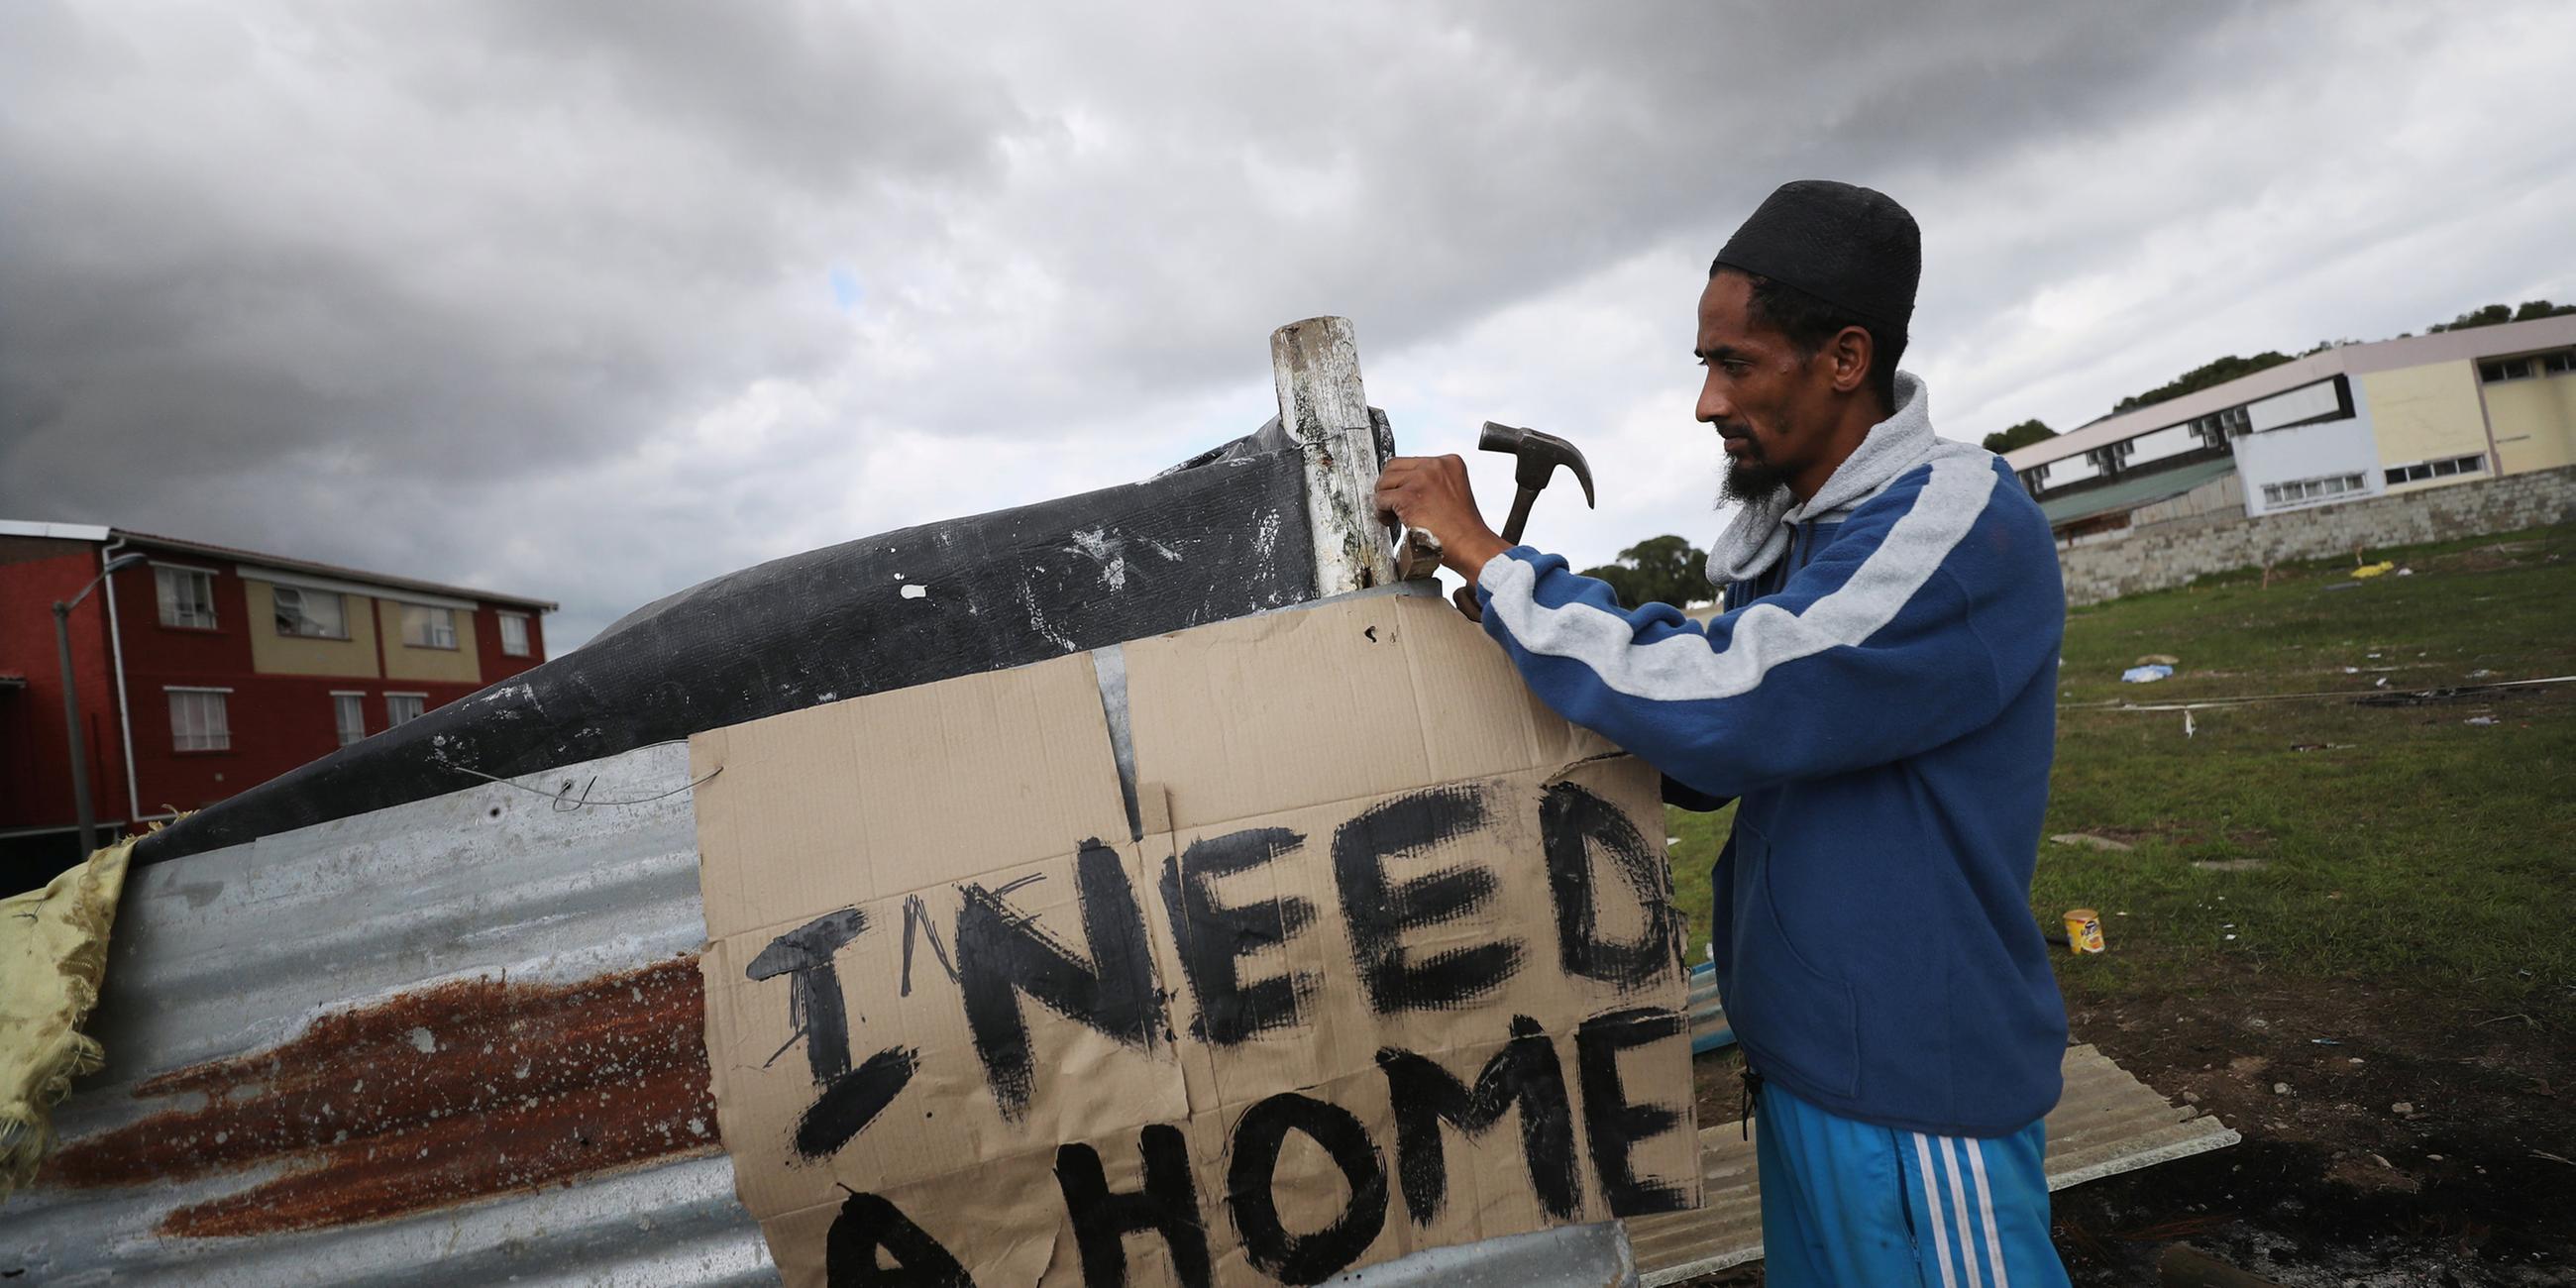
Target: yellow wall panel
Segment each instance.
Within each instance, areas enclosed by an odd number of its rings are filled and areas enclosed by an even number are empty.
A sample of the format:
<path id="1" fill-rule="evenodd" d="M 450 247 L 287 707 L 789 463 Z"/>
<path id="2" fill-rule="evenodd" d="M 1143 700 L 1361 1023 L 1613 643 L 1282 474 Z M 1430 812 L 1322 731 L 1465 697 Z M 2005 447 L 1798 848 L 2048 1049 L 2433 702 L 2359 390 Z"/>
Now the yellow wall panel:
<path id="1" fill-rule="evenodd" d="M 251 616 L 248 628 L 254 672 L 267 674 L 370 678 L 378 676 L 375 601 L 367 596 L 342 594 L 344 619 L 349 639 L 331 639 L 278 633 L 274 620 L 274 583 L 246 578 Z M 308 596 L 322 596 L 331 592 L 305 590 Z"/>
<path id="2" fill-rule="evenodd" d="M 2503 474 L 2576 464 L 2576 374 L 2562 374 L 2543 378 L 2500 382 L 2482 386 Z"/>
<path id="3" fill-rule="evenodd" d="M 2380 460 L 2384 467 L 2476 454 L 2487 456 L 2489 447 L 2474 363 L 2455 360 L 2361 375 L 2362 392 L 2370 412 Z M 2478 476 L 2452 477 L 2398 486 L 2390 490 L 2466 481 Z"/>
<path id="4" fill-rule="evenodd" d="M 480 678 L 473 611 L 465 609 L 452 609 L 456 647 L 452 649 L 413 646 L 405 642 L 402 626 L 404 604 L 391 600 L 380 600 L 380 622 L 384 635 L 385 677 L 389 680 L 421 680 L 480 685 Z"/>

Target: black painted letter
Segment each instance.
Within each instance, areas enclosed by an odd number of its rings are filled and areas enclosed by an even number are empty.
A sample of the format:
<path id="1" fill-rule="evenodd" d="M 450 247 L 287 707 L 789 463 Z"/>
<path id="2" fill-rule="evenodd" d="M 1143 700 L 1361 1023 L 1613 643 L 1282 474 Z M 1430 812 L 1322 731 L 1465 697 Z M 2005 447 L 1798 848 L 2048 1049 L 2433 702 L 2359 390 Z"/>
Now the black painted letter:
<path id="1" fill-rule="evenodd" d="M 1685 1016 L 1666 1007 L 1640 1007 L 1605 1013 L 1583 1021 L 1577 1032 L 1577 1064 L 1583 1100 L 1589 1152 L 1611 1212 L 1623 1217 L 1680 1210 L 1684 1203 L 1681 1189 L 1669 1183 L 1636 1178 L 1629 1155 L 1635 1143 L 1672 1129 L 1681 1119 L 1671 1106 L 1628 1103 L 1617 1061 L 1619 1052 L 1688 1031 Z"/>
<path id="2" fill-rule="evenodd" d="M 1033 1088 L 1034 1059 L 1017 995 L 1023 990 L 1040 1003 L 1127 1046 L 1149 1050 L 1161 1036 L 1162 1014 L 1154 982 L 1143 914 L 1118 854 L 1095 839 L 1084 842 L 1076 858 L 1076 894 L 1091 960 L 1085 960 L 982 885 L 962 885 L 956 940 L 957 963 L 971 1037 L 1003 1117 L 1016 1123 L 1025 1115 Z"/>
<path id="3" fill-rule="evenodd" d="M 792 973 L 789 1011 L 791 1038 L 804 1037 L 813 1082 L 823 1086 L 850 1069 L 850 1056 L 845 1005 L 833 955 L 863 932 L 868 923 L 864 911 L 851 906 L 822 916 L 774 938 L 746 967 L 746 977 L 754 982 Z"/>
<path id="4" fill-rule="evenodd" d="M 1218 1046 L 1233 1046 L 1260 1032 L 1293 1025 L 1299 1021 L 1302 1001 L 1317 987 L 1312 974 L 1294 972 L 1245 983 L 1236 971 L 1240 959 L 1253 951 L 1283 943 L 1312 923 L 1312 903 L 1292 895 L 1233 907 L 1217 902 L 1214 887 L 1217 879 L 1258 867 L 1304 843 L 1304 837 L 1285 828 L 1250 829 L 1199 840 L 1178 857 L 1165 860 L 1160 891 L 1175 930 L 1178 953 L 1197 1003 L 1198 1015 L 1192 1022 L 1192 1035 Z"/>
<path id="5" fill-rule="evenodd" d="M 1445 949 L 1416 962 L 1400 941 L 1405 931 L 1464 918 L 1489 902 L 1498 884 L 1492 872 L 1479 867 L 1453 866 L 1405 881 L 1389 881 L 1385 861 L 1419 852 L 1480 827 L 1487 818 L 1484 792 L 1473 785 L 1429 789 L 1379 803 L 1338 827 L 1333 842 L 1334 869 L 1361 976 L 1373 1007 L 1380 1015 L 1413 1009 L 1453 1009 L 1488 996 L 1519 969 L 1525 955 L 1522 944 L 1509 940 Z"/>
<path id="6" fill-rule="evenodd" d="M 974 1281 L 952 1254 L 889 1201 L 875 1194 L 852 1192 L 826 1234 L 826 1282 L 833 1288 L 974 1288 Z M 880 1250 L 893 1258 L 893 1266 L 880 1266 Z"/>
<path id="7" fill-rule="evenodd" d="M 1228 1203 L 1249 1260 L 1256 1267 L 1287 1284 L 1308 1285 L 1320 1282 L 1354 1263 L 1383 1229 L 1388 1201 L 1388 1180 L 1382 1159 L 1359 1119 L 1337 1105 L 1292 1092 L 1275 1094 L 1253 1105 L 1235 1125 L 1230 1147 Z M 1320 1145 L 1343 1174 L 1351 1197 L 1345 1210 L 1323 1229 L 1308 1234 L 1292 1234 L 1282 1225 L 1272 1188 L 1276 1166 L 1289 1131 L 1303 1132 Z"/>
<path id="8" fill-rule="evenodd" d="M 1525 1162 L 1540 1206 L 1557 1221 L 1573 1218 L 1581 1199 L 1570 1104 L 1562 1070 L 1552 1042 L 1533 1019 L 1523 1016 L 1513 1019 L 1511 1040 L 1487 1062 L 1472 1089 L 1430 1058 L 1395 1048 L 1380 1049 L 1377 1059 L 1388 1080 L 1397 1133 L 1398 1174 L 1407 1211 L 1416 1225 L 1429 1226 L 1445 1204 L 1446 1176 L 1440 1126 L 1445 1121 L 1471 1137 L 1486 1132 L 1516 1103 Z"/>
<path id="9" fill-rule="evenodd" d="M 1142 1188 L 1122 1195 L 1110 1192 L 1098 1153 L 1088 1145 L 1066 1144 L 1058 1147 L 1056 1172 L 1081 1259 L 1085 1288 L 1122 1288 L 1129 1281 L 1122 1237 L 1131 1232 L 1155 1232 L 1164 1238 L 1182 1288 L 1206 1288 L 1213 1280 L 1205 1227 L 1199 1210 L 1185 1136 L 1177 1126 L 1160 1124 L 1143 1127 L 1139 1147 L 1143 1163 Z"/>
<path id="10" fill-rule="evenodd" d="M 1574 783 L 1559 782 L 1548 787 L 1541 808 L 1541 829 L 1557 928 L 1560 960 L 1564 970 L 1632 992 L 1681 967 L 1684 950 L 1682 921 L 1669 896 L 1659 859 L 1628 817 L 1609 801 Z M 1633 941 L 1603 941 L 1599 935 L 1598 891 L 1591 854 L 1597 845 L 1645 910 L 1647 928 Z"/>

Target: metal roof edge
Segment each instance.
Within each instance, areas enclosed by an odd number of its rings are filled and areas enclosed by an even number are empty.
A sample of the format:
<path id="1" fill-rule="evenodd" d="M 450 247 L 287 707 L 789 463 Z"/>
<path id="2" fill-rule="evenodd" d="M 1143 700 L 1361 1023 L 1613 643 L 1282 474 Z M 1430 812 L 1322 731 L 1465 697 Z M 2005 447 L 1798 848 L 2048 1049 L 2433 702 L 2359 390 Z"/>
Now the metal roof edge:
<path id="1" fill-rule="evenodd" d="M 114 533 L 139 543 L 259 564 L 280 570 L 341 579 L 396 590 L 405 590 L 553 612 L 561 609 L 557 602 L 420 579 L 400 577 L 218 544 L 164 536 L 119 528 Z"/>
<path id="2" fill-rule="evenodd" d="M 22 520 L 0 519 L 0 536 L 34 537 L 67 540 L 104 542 L 112 531 L 107 526 Z"/>

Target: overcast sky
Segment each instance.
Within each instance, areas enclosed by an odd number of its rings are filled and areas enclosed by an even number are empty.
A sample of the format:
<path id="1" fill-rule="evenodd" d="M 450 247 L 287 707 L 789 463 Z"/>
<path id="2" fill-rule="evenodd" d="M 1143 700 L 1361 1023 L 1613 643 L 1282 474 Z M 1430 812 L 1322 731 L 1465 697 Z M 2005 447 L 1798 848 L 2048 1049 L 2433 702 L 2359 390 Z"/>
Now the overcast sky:
<path id="1" fill-rule="evenodd" d="M 1468 453 L 1485 418 L 1552 429 L 1587 448 L 1603 508 L 1549 494 L 1530 537 L 1588 564 L 1655 533 L 1712 536 L 1717 442 L 1693 420 L 1692 307 L 1713 251 L 1767 190 L 1792 177 L 1835 177 L 1884 189 L 1917 214 L 1927 254 L 1908 367 L 1926 377 L 1939 429 L 1968 440 L 2034 415 L 2064 429 L 2215 355 L 2413 331 L 2483 302 L 2576 297 L 2576 33 L 2564 3 L 1937 5 L 1158 6 L 548 3 L 112 5 L 0 4 L 0 517 L 98 522 L 560 600 L 557 653 L 649 598 L 759 560 L 891 528 L 1132 480 L 1272 415 L 1266 337 L 1277 324 L 1328 312 L 1354 319 L 1368 388 L 1408 451 Z M 1478 463 L 1489 511 L 1509 501 L 1508 461 Z"/>

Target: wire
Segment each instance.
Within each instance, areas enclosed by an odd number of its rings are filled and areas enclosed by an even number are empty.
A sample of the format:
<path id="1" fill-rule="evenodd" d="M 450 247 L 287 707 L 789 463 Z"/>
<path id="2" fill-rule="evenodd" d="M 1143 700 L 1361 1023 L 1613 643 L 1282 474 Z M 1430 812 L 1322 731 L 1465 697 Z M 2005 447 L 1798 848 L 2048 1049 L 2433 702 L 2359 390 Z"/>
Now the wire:
<path id="1" fill-rule="evenodd" d="M 601 806 L 631 806 L 658 801 L 702 785 L 720 774 L 724 767 L 720 765 L 702 777 L 666 791 L 645 797 L 616 799 L 594 799 L 589 795 L 598 780 L 595 774 L 584 782 L 578 795 L 573 795 L 572 780 L 566 779 L 562 790 L 551 792 L 450 761 L 441 756 L 433 756 L 436 763 L 452 770 L 546 798 L 556 812 L 573 812 L 586 807 Z"/>
<path id="2" fill-rule="evenodd" d="M 2163 704 L 2141 704 L 2120 700 L 2061 704 L 2061 710 L 2104 710 L 2149 712 L 2186 710 L 2288 700 L 2391 698 L 2412 696 L 2422 698 L 2445 697 L 2576 682 L 2576 675 L 2492 682 L 2422 689 L 2369 689 L 2248 695 L 2210 698 Z"/>

